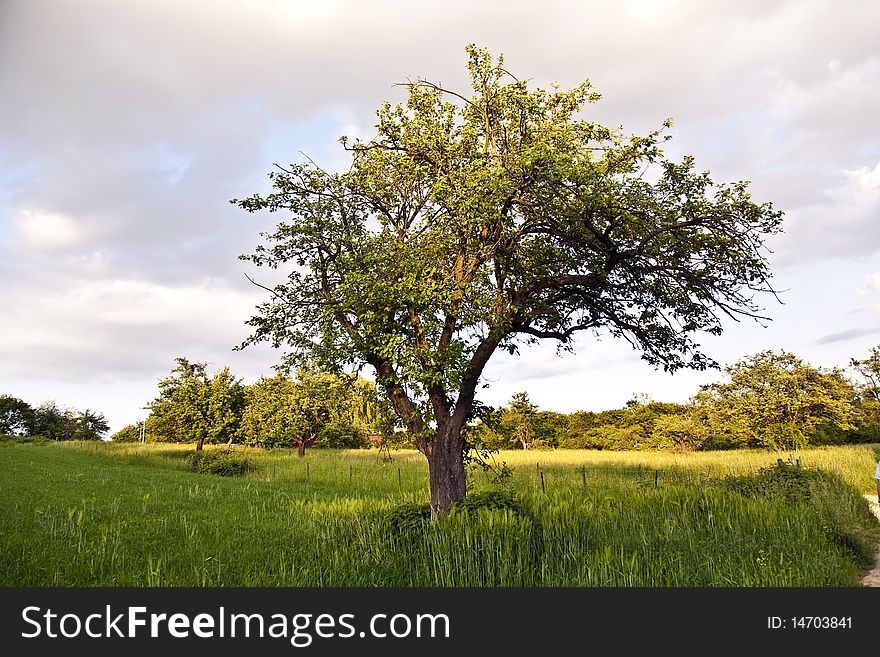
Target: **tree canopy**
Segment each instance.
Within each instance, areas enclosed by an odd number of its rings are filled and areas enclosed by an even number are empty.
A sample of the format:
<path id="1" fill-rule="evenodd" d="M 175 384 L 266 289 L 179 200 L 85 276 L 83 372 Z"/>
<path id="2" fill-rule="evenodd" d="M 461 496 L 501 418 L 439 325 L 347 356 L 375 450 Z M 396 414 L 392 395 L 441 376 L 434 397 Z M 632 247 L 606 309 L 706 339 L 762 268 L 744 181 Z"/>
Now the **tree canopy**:
<path id="1" fill-rule="evenodd" d="M 530 88 L 484 50 L 468 46 L 470 91 L 457 91 L 426 80 L 405 82 L 406 103 L 379 107 L 375 138 L 342 143 L 353 156 L 348 171 L 329 173 L 313 162 L 295 163 L 270 173 L 274 192 L 233 201 L 247 211 L 283 212 L 286 216 L 247 259 L 260 266 L 285 269 L 287 280 L 273 287 L 250 321 L 254 333 L 243 344 L 267 341 L 286 348 L 289 363 L 310 360 L 331 371 L 369 365 L 402 422 L 429 461 L 432 511 L 440 514 L 466 495 L 463 462 L 467 423 L 480 407 L 476 395 L 484 367 L 498 348 L 514 353 L 522 344 L 549 338 L 568 350 L 576 333 L 603 331 L 628 340 L 649 363 L 670 370 L 715 366 L 692 336 L 698 331 L 720 334 L 723 317 L 758 316 L 755 293 L 772 291 L 762 246 L 765 236 L 779 230 L 782 213 L 751 200 L 745 182 L 716 183 L 688 157 L 677 163 L 665 158 L 661 149 L 670 122 L 644 136 L 628 135 L 589 120 L 586 107 L 600 97 L 587 81 L 570 90 Z"/>
<path id="2" fill-rule="evenodd" d="M 697 395 L 697 403 L 705 409 L 702 424 L 710 434 L 723 434 L 735 445 L 750 447 L 760 446 L 778 449 L 803 447 L 817 430 L 842 431 L 854 429 L 857 415 L 853 402 L 856 396 L 855 389 L 839 369 L 825 370 L 813 367 L 787 352 L 766 351 L 742 359 L 726 368 L 730 381 L 705 386 L 703 395 Z"/>

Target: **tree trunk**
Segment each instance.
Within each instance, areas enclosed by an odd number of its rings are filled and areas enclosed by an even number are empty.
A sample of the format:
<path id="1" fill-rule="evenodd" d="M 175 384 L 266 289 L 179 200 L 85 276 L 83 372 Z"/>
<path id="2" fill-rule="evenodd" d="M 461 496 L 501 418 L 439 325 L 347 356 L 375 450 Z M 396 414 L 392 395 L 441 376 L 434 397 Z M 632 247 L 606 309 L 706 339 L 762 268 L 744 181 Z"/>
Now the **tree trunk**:
<path id="1" fill-rule="evenodd" d="M 297 445 L 298 449 L 298 455 L 301 459 L 305 456 L 306 446 L 306 442 L 303 438 Z"/>
<path id="2" fill-rule="evenodd" d="M 462 448 L 463 444 L 462 427 L 451 421 L 445 426 L 438 427 L 437 433 L 430 443 L 426 454 L 429 466 L 429 476 L 431 500 L 431 515 L 434 520 L 444 514 L 455 504 L 463 500 L 467 491 Z"/>
<path id="3" fill-rule="evenodd" d="M 199 436 L 201 437 L 197 438 L 196 445 L 196 451 L 202 451 L 205 440 L 204 436 Z"/>

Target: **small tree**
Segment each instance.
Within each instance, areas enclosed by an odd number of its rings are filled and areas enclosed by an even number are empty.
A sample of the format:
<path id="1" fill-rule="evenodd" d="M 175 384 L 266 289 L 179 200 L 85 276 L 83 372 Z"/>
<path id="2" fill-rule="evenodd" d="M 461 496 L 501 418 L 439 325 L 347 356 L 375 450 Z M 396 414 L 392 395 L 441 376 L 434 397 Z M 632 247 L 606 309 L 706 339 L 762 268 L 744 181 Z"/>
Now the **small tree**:
<path id="1" fill-rule="evenodd" d="M 671 371 L 684 367 L 702 369 L 715 364 L 691 337 L 696 331 L 722 332 L 721 316 L 757 316 L 753 293 L 771 290 L 762 245 L 764 236 L 778 231 L 782 213 L 751 201 L 746 183 L 717 184 L 688 157 L 676 164 L 661 153 L 662 130 L 632 137 L 588 120 L 585 106 L 600 97 L 586 82 L 569 91 L 531 89 L 484 50 L 468 46 L 471 91 L 460 91 L 422 80 L 406 83 L 407 103 L 380 107 L 375 138 L 344 145 L 353 152 L 350 170 L 331 174 L 313 163 L 293 164 L 272 174 L 274 193 L 232 201 L 247 211 L 281 211 L 289 216 L 248 259 L 257 265 L 287 270 L 287 282 L 275 286 L 250 322 L 254 332 L 244 345 L 265 341 L 289 347 L 288 363 L 310 361 L 335 372 L 368 364 L 401 421 L 428 460 L 432 515 L 443 513 L 467 494 L 464 461 L 467 426 L 480 408 L 476 395 L 486 363 L 499 348 L 513 353 L 523 344 L 548 338 L 568 351 L 576 333 L 603 331 L 628 340 L 648 362 Z"/>

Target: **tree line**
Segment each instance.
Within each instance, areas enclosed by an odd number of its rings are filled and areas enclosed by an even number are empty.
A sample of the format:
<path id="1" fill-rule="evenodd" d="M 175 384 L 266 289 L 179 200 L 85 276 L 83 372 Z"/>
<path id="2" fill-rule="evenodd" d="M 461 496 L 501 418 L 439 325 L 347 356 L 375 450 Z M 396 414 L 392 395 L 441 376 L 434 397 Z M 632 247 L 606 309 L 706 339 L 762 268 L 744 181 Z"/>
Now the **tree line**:
<path id="1" fill-rule="evenodd" d="M 860 442 L 876 442 L 880 436 L 880 348 L 876 346 L 865 360 L 852 359 L 849 364 L 861 375 L 862 381 L 852 381 L 841 368 L 826 369 L 815 368 L 788 352 L 766 351 L 746 357 L 724 369 L 728 380 L 704 386 L 685 404 L 653 401 L 644 396 L 635 396 L 623 408 L 598 412 L 581 411 L 565 414 L 539 410 L 524 392 L 516 393 L 506 406 L 488 413 L 475 427 L 476 441 L 490 448 L 515 449 L 566 448 L 623 450 L 635 449 L 696 450 L 740 448 L 796 449 L 808 446 Z"/>
<path id="2" fill-rule="evenodd" d="M 307 447 L 361 448 L 371 446 L 369 436 L 391 438 L 393 429 L 390 411 L 378 395 L 374 384 L 356 375 L 336 375 L 305 367 L 299 368 L 294 379 L 281 373 L 273 377 L 263 377 L 252 385 L 246 385 L 226 367 L 209 376 L 206 364 L 179 357 L 170 375 L 160 381 L 158 396 L 148 405 L 149 415 L 141 427 L 133 423 L 113 435 L 113 441 L 128 442 L 140 441 L 194 443 L 198 451 L 207 443 L 243 444 L 264 447 L 296 447 L 302 457 Z"/>
<path id="3" fill-rule="evenodd" d="M 4 394 L 0 399 L 0 435 L 23 437 L 42 437 L 57 441 L 70 440 L 103 440 L 109 430 L 109 426 L 103 414 L 89 409 L 82 411 L 66 407 L 62 408 L 53 400 L 34 407 L 21 399 Z"/>

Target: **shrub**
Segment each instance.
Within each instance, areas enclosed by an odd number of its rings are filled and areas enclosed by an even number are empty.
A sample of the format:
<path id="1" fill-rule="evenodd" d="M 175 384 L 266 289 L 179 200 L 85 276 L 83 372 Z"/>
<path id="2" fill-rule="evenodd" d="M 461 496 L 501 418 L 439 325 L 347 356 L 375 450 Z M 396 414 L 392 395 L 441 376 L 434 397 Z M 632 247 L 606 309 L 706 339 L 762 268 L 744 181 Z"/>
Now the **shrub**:
<path id="1" fill-rule="evenodd" d="M 876 521 L 861 493 L 842 479 L 839 475 L 816 468 L 803 468 L 797 465 L 780 461 L 776 465 L 762 469 L 751 475 L 726 477 L 721 483 L 723 487 L 748 497 L 762 497 L 786 503 L 802 503 L 809 512 L 817 513 L 821 521 L 822 526 L 830 540 L 851 554 L 854 559 L 864 567 L 871 565 L 878 532 Z"/>
<path id="2" fill-rule="evenodd" d="M 431 515 L 430 505 L 426 503 L 419 503 L 407 502 L 393 507 L 384 513 L 383 520 L 388 529 L 393 533 L 397 534 L 417 529 L 423 526 L 430 521 Z"/>
<path id="3" fill-rule="evenodd" d="M 185 458 L 190 470 L 197 473 L 225 476 L 243 476 L 254 469 L 253 464 L 247 459 L 227 452 L 199 450 L 187 454 Z"/>
<path id="4" fill-rule="evenodd" d="M 318 434 L 315 446 L 320 447 L 348 449 L 370 448 L 371 444 L 367 437 L 365 432 L 352 425 L 345 423 L 332 423 L 323 427 Z"/>
<path id="5" fill-rule="evenodd" d="M 793 502 L 802 501 L 807 502 L 811 499 L 813 482 L 823 475 L 818 469 L 806 468 L 780 461 L 775 465 L 761 469 L 753 474 L 725 477 L 722 481 L 722 485 L 729 490 L 739 493 L 747 497 L 763 497 L 773 499 L 781 499 Z"/>
<path id="6" fill-rule="evenodd" d="M 16 435 L 0 434 L 0 444 L 48 444 L 53 442 L 42 436 L 31 436 L 27 435 L 23 436 Z"/>
<path id="7" fill-rule="evenodd" d="M 132 443 L 141 442 L 141 427 L 134 424 L 130 424 L 115 432 L 111 437 L 111 441 L 116 442 L 125 442 Z"/>
<path id="8" fill-rule="evenodd" d="M 526 516 L 530 516 L 529 512 L 516 497 L 512 493 L 505 491 L 484 491 L 486 492 L 475 493 L 467 495 L 464 499 L 453 507 L 454 512 L 477 513 L 480 509 L 497 510 L 506 510 L 518 515 Z"/>

